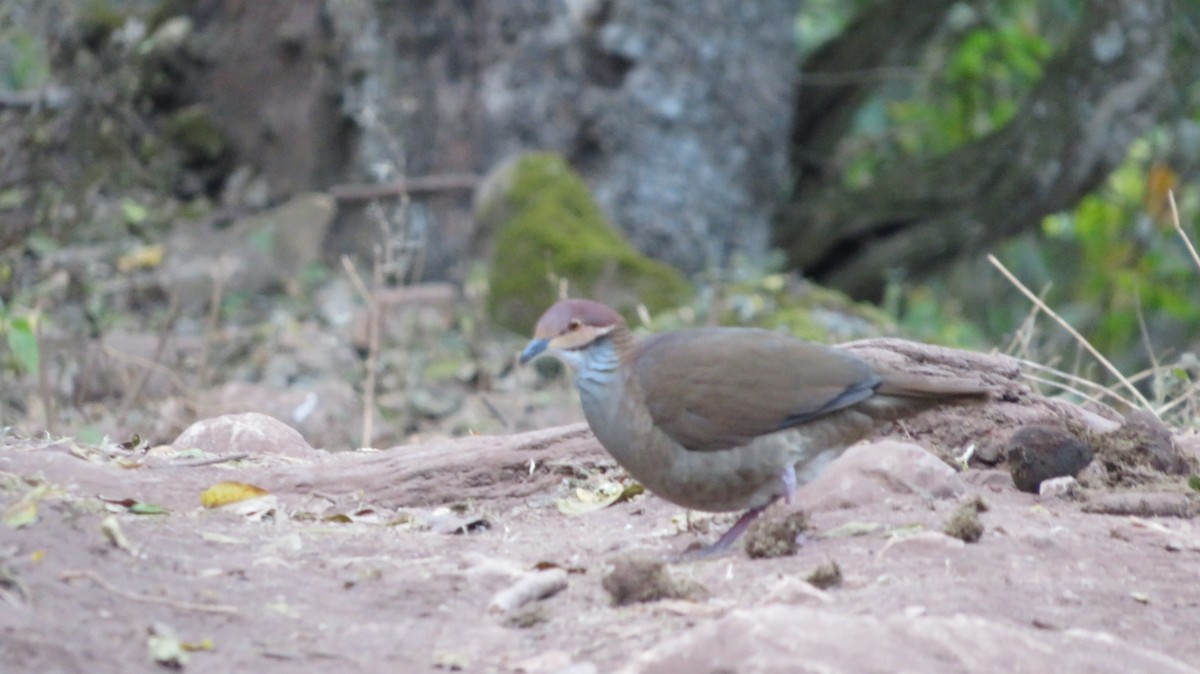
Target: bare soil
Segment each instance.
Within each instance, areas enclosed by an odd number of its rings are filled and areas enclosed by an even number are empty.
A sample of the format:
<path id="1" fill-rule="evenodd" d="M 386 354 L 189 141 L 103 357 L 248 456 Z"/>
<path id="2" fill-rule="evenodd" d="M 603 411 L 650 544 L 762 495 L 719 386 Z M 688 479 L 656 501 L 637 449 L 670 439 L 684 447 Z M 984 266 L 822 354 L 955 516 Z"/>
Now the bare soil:
<path id="1" fill-rule="evenodd" d="M 36 504 L 36 519 L 18 528 L 0 525 L 0 661 L 5 672 L 127 672 L 179 667 L 191 672 L 547 672 L 700 671 L 640 664 L 657 645 L 775 605 L 804 606 L 824 621 L 879 618 L 887 625 L 980 618 L 967 624 L 1031 637 L 1101 633 L 1105 642 L 1162 654 L 1178 672 L 1200 659 L 1200 536 L 1189 519 L 1084 513 L 1082 502 L 1019 493 L 1005 472 L 971 469 L 962 474 L 967 492 L 960 500 L 899 493 L 853 507 L 812 511 L 809 536 L 792 556 L 751 560 L 740 548 L 720 558 L 674 562 L 691 543 L 712 541 L 732 518 L 697 516 L 687 532 L 681 510 L 649 494 L 583 514 L 565 515 L 556 502 L 621 475 L 584 427 L 578 424 L 514 436 L 461 438 L 373 453 L 262 455 L 197 466 L 163 448 L 145 452 L 77 447 L 73 442 L 7 438 L 0 447 L 0 500 L 6 518 L 20 519 L 22 502 Z M 665 561 L 664 571 L 689 597 L 616 606 L 603 579 L 630 558 Z M 269 489 L 266 499 L 205 510 L 197 498 L 206 487 L 231 479 Z M 975 496 L 987 503 L 979 542 L 965 543 L 940 533 L 948 519 Z M 850 652 L 836 671 L 869 671 L 866 645 L 836 642 L 836 634 L 811 649 L 814 656 Z M 742 657 L 743 666 L 709 664 L 713 671 L 801 671 L 799 660 L 775 669 Z M 802 582 L 822 566 L 826 585 L 834 561 L 842 579 L 823 591 Z M 523 582 L 514 592 L 550 595 L 518 605 L 496 595 Z M 1024 654 L 1064 665 L 1054 671 L 1071 671 L 1069 652 Z M 133 514 L 131 501 L 165 506 L 167 514 Z M 172 647 L 185 646 L 186 664 L 172 663 Z"/>

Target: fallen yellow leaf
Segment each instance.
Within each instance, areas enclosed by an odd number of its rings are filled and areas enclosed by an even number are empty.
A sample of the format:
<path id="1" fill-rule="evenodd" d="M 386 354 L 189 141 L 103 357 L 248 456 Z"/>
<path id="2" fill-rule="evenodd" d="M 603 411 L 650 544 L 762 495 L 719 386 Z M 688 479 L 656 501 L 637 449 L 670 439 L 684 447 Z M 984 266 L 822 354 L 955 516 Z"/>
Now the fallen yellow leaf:
<path id="1" fill-rule="evenodd" d="M 232 481 L 228 481 L 215 484 L 203 491 L 200 495 L 201 504 L 207 508 L 214 508 L 266 495 L 268 491 L 254 485 Z"/>
<path id="2" fill-rule="evenodd" d="M 138 269 L 153 269 L 161 265 L 165 252 L 165 246 L 161 244 L 153 244 L 136 248 L 119 257 L 117 264 L 118 270 L 124 274 Z"/>

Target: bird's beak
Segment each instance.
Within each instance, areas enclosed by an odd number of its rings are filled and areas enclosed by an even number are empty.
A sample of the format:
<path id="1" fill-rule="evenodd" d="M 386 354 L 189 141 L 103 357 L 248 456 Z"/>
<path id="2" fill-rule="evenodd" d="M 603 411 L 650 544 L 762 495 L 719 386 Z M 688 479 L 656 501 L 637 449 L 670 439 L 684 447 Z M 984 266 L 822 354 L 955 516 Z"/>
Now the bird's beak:
<path id="1" fill-rule="evenodd" d="M 523 365 L 544 352 L 548 347 L 548 339 L 533 339 L 522 352 L 520 356 L 519 362 Z"/>

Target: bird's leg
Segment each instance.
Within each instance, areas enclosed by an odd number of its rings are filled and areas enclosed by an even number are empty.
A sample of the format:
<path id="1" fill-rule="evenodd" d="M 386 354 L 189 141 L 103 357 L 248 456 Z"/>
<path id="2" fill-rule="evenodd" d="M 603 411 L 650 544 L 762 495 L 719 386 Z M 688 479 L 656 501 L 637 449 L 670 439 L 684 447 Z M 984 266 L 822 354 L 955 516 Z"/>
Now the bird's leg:
<path id="1" fill-rule="evenodd" d="M 790 507 L 793 503 L 795 494 L 797 487 L 797 478 L 794 464 L 789 463 L 783 471 L 781 477 L 785 488 L 784 497 L 785 503 Z"/>
<path id="2" fill-rule="evenodd" d="M 751 523 L 778 499 L 777 497 L 766 504 L 749 509 L 712 545 L 697 551 L 688 557 L 705 557 L 725 551 L 748 529 Z M 792 505 L 797 487 L 797 478 L 794 465 L 789 464 L 782 472 L 780 477 L 783 483 L 784 489 L 783 497 L 788 506 Z"/>
<path id="3" fill-rule="evenodd" d="M 744 513 L 716 542 L 703 551 L 707 554 L 722 552 L 728 548 L 749 528 L 750 524 L 772 504 L 774 499 L 770 503 L 752 508 Z"/>

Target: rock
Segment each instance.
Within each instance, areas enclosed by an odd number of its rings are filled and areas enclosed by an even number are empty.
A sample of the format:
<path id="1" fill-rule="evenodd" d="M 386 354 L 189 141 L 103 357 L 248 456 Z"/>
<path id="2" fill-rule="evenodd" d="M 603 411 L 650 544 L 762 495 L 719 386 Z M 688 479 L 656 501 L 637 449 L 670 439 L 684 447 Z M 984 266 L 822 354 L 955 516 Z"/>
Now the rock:
<path id="1" fill-rule="evenodd" d="M 1050 498 L 1069 499 L 1077 497 L 1080 492 L 1080 483 L 1075 477 L 1068 476 L 1044 480 L 1039 487 L 1039 496 L 1043 498 Z"/>
<path id="2" fill-rule="evenodd" d="M 855 507 L 906 495 L 937 499 L 954 498 L 964 493 L 965 487 L 960 477 L 952 468 L 918 445 L 891 440 L 885 440 L 852 446 L 813 481 L 799 489 L 796 495 L 798 506 L 810 511 L 835 510 Z"/>
<path id="3" fill-rule="evenodd" d="M 239 219 L 226 229 L 218 229 L 202 223 L 182 222 L 167 237 L 165 262 L 158 269 L 161 285 L 177 295 L 186 311 L 197 311 L 211 302 L 213 283 L 219 282 L 224 296 L 237 291 L 256 294 L 280 287 L 294 293 L 299 291 L 297 281 L 306 267 L 321 260 L 325 235 L 336 214 L 336 205 L 332 197 L 318 192 L 298 195 L 282 205 Z"/>
<path id="4" fill-rule="evenodd" d="M 361 424 L 361 397 L 350 384 L 335 378 L 328 378 L 307 386 L 277 387 L 264 384 L 234 381 L 217 388 L 197 394 L 190 405 L 182 406 L 169 401 L 162 412 L 163 424 L 178 428 L 195 419 L 250 412 L 257 412 L 286 422 L 302 434 L 308 444 L 335 451 L 357 447 L 362 440 L 359 436 Z M 376 422 L 375 439 L 382 437 L 387 430 L 386 424 Z"/>
<path id="5" fill-rule="evenodd" d="M 939 674 L 967 672 L 1016 672 L 1061 671 L 1115 674 L 1143 671 L 1167 674 L 1196 674 L 1197 670 L 1181 661 L 1138 646 L 1111 635 L 1081 630 L 1051 632 L 968 615 L 911 617 L 902 613 L 884 616 L 850 615 L 809 607 L 773 605 L 731 612 L 724 618 L 708 622 L 668 640 L 634 658 L 619 674 L 649 674 L 653 672 L 736 672 L 740 674 L 781 674 L 791 672 L 819 672 L 826 674 L 905 671 Z"/>
<path id="6" fill-rule="evenodd" d="M 1025 426 L 1014 432 L 1006 444 L 1005 453 L 1015 485 L 1022 491 L 1036 494 L 1041 481 L 1062 476 L 1074 476 L 1092 461 L 1092 450 L 1075 436 L 1062 427 L 1038 424 Z"/>
<path id="7" fill-rule="evenodd" d="M 1109 485 L 1109 474 L 1102 461 L 1095 459 L 1076 475 L 1077 480 L 1081 486 L 1094 489 L 1098 489 Z"/>
<path id="8" fill-rule="evenodd" d="M 418 388 L 409 392 L 407 400 L 412 411 L 424 418 L 436 420 L 446 417 L 458 411 L 463 406 L 463 396 L 441 388 L 436 392 L 423 388 Z"/>
<path id="9" fill-rule="evenodd" d="M 983 470 L 971 470 L 963 474 L 964 479 L 968 484 L 995 492 L 1014 489 L 1014 485 L 1010 470 L 985 469 Z"/>
<path id="10" fill-rule="evenodd" d="M 202 420 L 193 424 L 174 440 L 172 445 L 180 450 L 195 448 L 218 456 L 230 454 L 243 453 L 253 456 L 266 454 L 293 457 L 311 458 L 316 452 L 297 431 L 277 419 L 257 413 L 227 415 Z"/>

